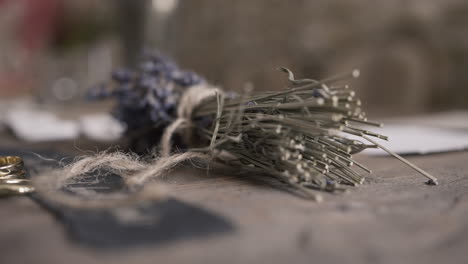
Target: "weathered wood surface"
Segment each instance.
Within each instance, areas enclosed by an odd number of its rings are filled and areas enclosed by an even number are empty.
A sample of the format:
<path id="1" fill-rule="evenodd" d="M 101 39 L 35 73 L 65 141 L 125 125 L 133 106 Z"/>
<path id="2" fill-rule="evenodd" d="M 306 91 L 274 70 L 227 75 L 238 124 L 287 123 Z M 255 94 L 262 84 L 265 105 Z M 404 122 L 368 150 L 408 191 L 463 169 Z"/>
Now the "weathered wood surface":
<path id="1" fill-rule="evenodd" d="M 424 184 L 424 178 L 391 157 L 372 157 L 360 156 L 359 159 L 373 169 L 374 173 L 363 186 L 352 189 L 350 193 L 339 195 L 325 195 L 325 201 L 319 204 L 302 199 L 264 184 L 228 176 L 208 175 L 202 171 L 183 169 L 170 176 L 169 181 L 174 197 L 209 210 L 229 219 L 235 226 L 234 232 L 200 239 L 193 239 L 160 246 L 113 250 L 100 250 L 81 246 L 68 239 L 61 224 L 48 213 L 26 197 L 18 197 L 0 200 L 0 263 L 80 263 L 255 263 L 310 263 L 317 262 L 354 263 L 467 263 L 468 255 L 468 151 L 408 158 L 439 178 L 440 186 L 429 186 Z"/>

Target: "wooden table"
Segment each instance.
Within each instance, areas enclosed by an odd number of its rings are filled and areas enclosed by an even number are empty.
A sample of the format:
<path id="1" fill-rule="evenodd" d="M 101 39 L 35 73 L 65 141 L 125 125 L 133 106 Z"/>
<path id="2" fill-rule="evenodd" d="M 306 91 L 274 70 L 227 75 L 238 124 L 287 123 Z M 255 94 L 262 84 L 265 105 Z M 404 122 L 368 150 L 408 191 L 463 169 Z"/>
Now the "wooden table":
<path id="1" fill-rule="evenodd" d="M 230 233 L 198 239 L 191 239 L 161 246 L 152 246 L 105 251 L 82 246 L 68 239 L 61 223 L 27 197 L 17 197 L 0 200 L 0 263 L 68 263 L 113 263 L 308 263 L 320 262 L 353 263 L 468 263 L 468 151 L 433 155 L 408 157 L 409 159 L 439 178 L 440 186 L 429 186 L 424 184 L 425 179 L 393 158 L 359 156 L 358 160 L 368 165 L 375 172 L 363 186 L 353 188 L 349 193 L 337 195 L 325 194 L 325 201 L 321 203 L 311 202 L 263 184 L 229 176 L 209 175 L 202 171 L 183 169 L 172 175 L 170 181 L 174 197 L 209 210 L 227 218 L 234 224 L 235 230 Z M 19 142 L 5 141 L 0 146 L 19 146 Z M 66 149 L 63 144 L 46 146 L 53 148 Z M 31 147 L 44 147 L 39 144 Z"/>

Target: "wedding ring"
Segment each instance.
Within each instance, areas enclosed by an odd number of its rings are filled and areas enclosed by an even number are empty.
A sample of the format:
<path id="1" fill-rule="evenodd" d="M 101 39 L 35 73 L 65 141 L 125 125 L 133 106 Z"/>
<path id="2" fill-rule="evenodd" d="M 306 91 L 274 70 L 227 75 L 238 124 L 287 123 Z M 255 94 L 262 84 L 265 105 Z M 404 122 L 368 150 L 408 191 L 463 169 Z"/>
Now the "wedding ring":
<path id="1" fill-rule="evenodd" d="M 30 193 L 34 191 L 34 187 L 30 185 L 18 184 L 0 184 L 0 196 L 5 196 L 18 195 Z"/>
<path id="2" fill-rule="evenodd" d="M 6 173 L 0 173 L 0 180 L 6 179 L 21 178 L 25 178 L 26 172 L 24 170 L 21 170 L 17 171 L 9 171 L 8 173 L 4 171 Z"/>
<path id="3" fill-rule="evenodd" d="M 4 184 L 29 184 L 30 182 L 30 180 L 28 179 L 12 178 L 10 179 L 0 179 L 0 186 Z"/>
<path id="4" fill-rule="evenodd" d="M 22 168 L 24 164 L 22 158 L 21 158 L 17 156 L 0 156 L 0 170 L 5 169 L 18 168 L 16 167 Z"/>
<path id="5" fill-rule="evenodd" d="M 34 191 L 34 187 L 30 184 L 30 180 L 26 178 L 26 173 L 24 169 L 24 163 L 21 157 L 15 156 L 0 156 L 0 196 L 5 196 L 18 195 L 30 193 Z"/>
<path id="6" fill-rule="evenodd" d="M 0 156 L 0 179 L 5 178 L 19 177 L 23 177 L 25 173 L 23 169 L 24 165 L 23 161 L 20 157 L 14 156 Z"/>

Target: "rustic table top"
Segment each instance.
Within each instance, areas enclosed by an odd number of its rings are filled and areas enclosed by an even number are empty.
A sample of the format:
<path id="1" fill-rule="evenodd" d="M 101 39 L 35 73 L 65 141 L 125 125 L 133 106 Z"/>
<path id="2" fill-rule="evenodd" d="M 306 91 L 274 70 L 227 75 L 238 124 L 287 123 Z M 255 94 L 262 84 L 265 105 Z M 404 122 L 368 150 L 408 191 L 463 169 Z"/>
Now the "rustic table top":
<path id="1" fill-rule="evenodd" d="M 14 197 L 0 200 L 0 263 L 110 263 L 114 264 L 123 263 L 311 263 L 316 261 L 342 263 L 464 263 L 468 258 L 468 151 L 407 158 L 439 178 L 439 186 L 429 186 L 424 183 L 425 179 L 392 157 L 378 157 L 358 156 L 358 160 L 368 165 L 374 172 L 365 184 L 344 194 L 325 194 L 325 201 L 321 203 L 311 202 L 264 184 L 242 178 L 210 174 L 202 171 L 184 168 L 175 172 L 169 182 L 173 197 L 211 211 L 228 219 L 235 227 L 233 232 L 202 238 L 190 239 L 168 244 L 113 250 L 102 250 L 81 245 L 69 239 L 62 224 L 28 197 Z M 0 146 L 12 148 L 21 144 L 6 140 Z M 53 145 L 47 144 L 48 148 L 63 150 L 67 148 L 64 144 Z M 45 145 L 37 144 L 29 147 L 39 148 Z"/>

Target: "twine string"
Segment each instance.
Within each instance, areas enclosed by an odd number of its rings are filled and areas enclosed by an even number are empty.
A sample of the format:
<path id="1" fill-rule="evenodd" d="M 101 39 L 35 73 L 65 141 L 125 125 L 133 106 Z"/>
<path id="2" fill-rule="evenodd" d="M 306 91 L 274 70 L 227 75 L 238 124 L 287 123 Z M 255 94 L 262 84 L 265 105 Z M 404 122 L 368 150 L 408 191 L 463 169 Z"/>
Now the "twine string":
<path id="1" fill-rule="evenodd" d="M 33 183 L 38 194 L 42 197 L 53 202 L 71 207 L 86 208 L 99 208 L 130 204 L 136 201 L 158 199 L 167 196 L 167 189 L 160 183 L 147 184 L 151 180 L 161 177 L 178 165 L 186 161 L 195 159 L 203 161 L 210 161 L 211 157 L 207 154 L 200 152 L 192 151 L 171 154 L 173 134 L 181 132 L 187 135 L 193 133 L 192 115 L 194 110 L 206 100 L 216 96 L 219 103 L 223 95 L 221 89 L 205 84 L 193 86 L 186 91 L 181 98 L 177 112 L 177 119 L 166 128 L 161 139 L 161 156 L 148 163 L 143 162 L 135 155 L 118 152 L 109 153 L 105 152 L 81 158 L 72 164 L 59 169 L 45 172 L 33 178 Z M 108 194 L 101 194 L 91 191 L 76 191 L 71 193 L 62 191 L 71 184 L 82 182 L 92 173 L 96 173 L 99 180 L 101 170 L 117 174 L 123 179 L 125 189 L 130 192 L 116 192 Z M 217 118 L 222 110 L 218 109 Z"/>

